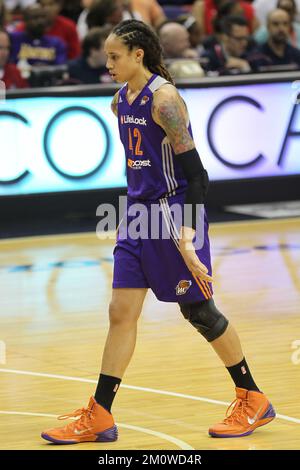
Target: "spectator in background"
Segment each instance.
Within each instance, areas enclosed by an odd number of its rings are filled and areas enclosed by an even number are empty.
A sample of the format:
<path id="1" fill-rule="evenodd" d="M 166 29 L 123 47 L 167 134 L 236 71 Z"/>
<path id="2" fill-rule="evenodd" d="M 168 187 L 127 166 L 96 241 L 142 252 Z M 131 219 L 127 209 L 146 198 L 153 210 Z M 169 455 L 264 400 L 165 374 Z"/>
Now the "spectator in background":
<path id="1" fill-rule="evenodd" d="M 5 5 L 7 9 L 9 12 L 13 12 L 17 10 L 21 11 L 29 6 L 34 4 L 35 2 L 36 4 L 36 0 L 5 0 Z"/>
<path id="2" fill-rule="evenodd" d="M 105 39 L 107 38 L 112 28 L 102 27 L 104 28 L 94 28 L 89 31 L 82 43 L 82 56 L 79 58 L 69 62 L 68 67 L 69 78 L 73 81 L 82 84 L 111 83 L 112 80 L 106 67 L 106 58 L 103 47 Z"/>
<path id="3" fill-rule="evenodd" d="M 0 80 L 4 82 L 6 89 L 23 88 L 29 87 L 27 81 L 22 78 L 20 72 L 15 64 L 8 63 L 10 54 L 10 38 L 8 34 L 5 30 L 0 30 Z"/>
<path id="4" fill-rule="evenodd" d="M 183 6 L 183 7 L 191 5 L 196 1 L 194 0 L 158 0 L 159 4 L 162 5 L 168 5 L 175 6 L 173 5 L 179 6 Z"/>
<path id="5" fill-rule="evenodd" d="M 249 40 L 249 27 L 247 22 L 243 16 L 229 16 L 223 20 L 221 41 L 215 44 L 209 49 L 207 49 L 203 56 L 207 61 L 206 70 L 209 72 L 217 72 L 221 75 L 233 73 L 248 73 L 251 71 L 251 67 L 247 59 L 247 51 Z"/>
<path id="6" fill-rule="evenodd" d="M 15 22 L 12 21 L 11 13 L 7 10 L 6 5 L 6 0 L 0 0 L 0 28 L 5 30 L 9 32 L 13 31 L 15 28 Z"/>
<path id="7" fill-rule="evenodd" d="M 163 51 L 165 61 L 170 73 L 174 79 L 179 78 L 200 78 L 205 74 L 199 62 L 199 58 L 196 49 L 192 49 L 190 44 L 189 35 L 185 27 L 178 23 L 170 21 L 171 22 L 166 22 L 159 28 L 158 33 Z"/>
<path id="8" fill-rule="evenodd" d="M 261 24 L 266 26 L 267 22 L 267 18 L 268 14 L 276 8 L 277 0 L 254 0 L 253 4 L 254 10 L 255 8 L 255 13 L 258 19 Z M 296 0 L 297 11 L 300 12 L 300 0 Z M 300 19 L 299 12 L 295 19 L 298 22 L 300 22 Z"/>
<path id="9" fill-rule="evenodd" d="M 214 17 L 213 22 L 213 26 L 214 34 L 207 37 L 203 39 L 203 45 L 205 49 L 209 49 L 222 42 L 223 26 L 225 18 L 232 16 L 237 16 L 241 17 L 241 16 L 245 17 L 240 7 L 239 3 L 235 0 L 228 0 L 218 8 L 218 14 Z M 257 44 L 251 36 L 250 42 L 249 40 L 248 46 L 249 52 Z"/>
<path id="10" fill-rule="evenodd" d="M 159 28 L 158 33 L 163 50 L 164 56 L 166 59 L 185 58 L 191 58 L 198 59 L 197 51 L 191 48 L 188 32 L 184 26 L 175 22 L 170 21 L 165 23 Z"/>
<path id="11" fill-rule="evenodd" d="M 141 21 L 142 19 L 138 12 L 133 11 L 130 0 L 82 0 L 82 4 L 84 9 L 80 16 L 77 24 L 77 28 L 80 38 L 83 39 L 90 28 L 102 26 L 107 23 L 114 25 L 121 21 L 134 18 Z M 89 24 L 86 23 L 89 21 Z M 88 16 L 89 20 L 87 20 Z"/>
<path id="12" fill-rule="evenodd" d="M 221 7 L 223 7 L 227 0 L 196 0 L 194 5 L 193 12 L 194 15 L 197 20 L 204 35 L 208 35 L 213 34 L 213 20 L 217 15 Z M 247 21 L 250 33 L 254 32 L 258 27 L 259 23 L 255 15 L 254 7 L 249 3 L 245 1 L 239 0 L 234 0 L 236 7 L 232 14 L 244 16 Z"/>
<path id="13" fill-rule="evenodd" d="M 228 0 L 223 4 L 219 7 L 216 15 L 213 19 L 212 24 L 212 28 L 214 33 L 210 35 L 205 37 L 203 41 L 204 48 L 207 49 L 214 47 L 215 44 L 220 44 L 222 40 L 223 29 L 224 19 L 229 16 L 244 16 L 239 13 L 241 13 L 239 4 L 234 0 Z"/>
<path id="14" fill-rule="evenodd" d="M 123 0 L 95 0 L 91 6 L 86 20 L 88 29 L 95 27 L 99 27 L 103 26 L 107 24 L 114 26 L 121 22 L 123 18 L 124 9 Z"/>
<path id="15" fill-rule="evenodd" d="M 14 31 L 18 26 L 22 20 L 23 18 L 22 14 L 24 9 L 31 5 L 35 4 L 38 0 L 4 0 L 5 5 L 7 12 L 7 19 L 8 27 L 6 28 L 10 33 L 10 31 Z"/>
<path id="16" fill-rule="evenodd" d="M 72 59 L 77 58 L 80 54 L 81 50 L 80 43 L 75 23 L 71 20 L 61 15 L 60 14 L 63 4 L 63 0 L 39 0 L 39 2 L 47 14 L 48 22 L 48 27 L 45 33 L 50 36 L 54 36 L 59 38 L 65 43 L 67 50 L 67 55 L 68 59 Z"/>
<path id="17" fill-rule="evenodd" d="M 167 20 L 164 12 L 162 8 L 159 4 L 157 0 L 130 0 L 131 9 L 134 13 L 138 13 L 140 15 L 140 19 L 146 23 L 156 28 L 165 21 Z"/>
<path id="18" fill-rule="evenodd" d="M 47 17 L 46 13 L 40 4 L 34 4 L 24 10 L 24 18 L 25 30 L 11 33 L 12 48 L 11 57 L 13 62 L 17 63 L 18 67 L 22 72 L 24 77 L 29 74 L 30 66 L 43 65 L 52 65 L 65 64 L 67 60 L 65 44 L 58 38 L 46 35 L 45 33 L 47 26 Z"/>
<path id="19" fill-rule="evenodd" d="M 297 6 L 295 0 L 278 0 L 276 7 L 283 10 L 287 11 L 290 17 L 291 26 L 290 29 L 289 40 L 290 44 L 296 47 L 300 48 L 300 24 L 295 21 L 297 14 Z M 268 41 L 268 31 L 266 26 L 262 25 L 256 32 L 254 37 L 258 44 L 262 44 Z"/>
<path id="20" fill-rule="evenodd" d="M 300 50 L 289 44 L 289 39 L 291 23 L 290 16 L 285 10 L 279 9 L 274 9 L 268 16 L 267 22 L 268 34 L 268 41 L 264 44 L 259 46 L 258 50 L 259 56 L 253 59 L 253 67 L 258 70 L 261 70 L 261 67 L 270 66 L 290 66 L 286 69 L 300 69 Z"/>
<path id="21" fill-rule="evenodd" d="M 79 16 L 77 23 L 77 30 L 80 40 L 83 40 L 86 35 L 88 31 L 87 23 L 86 22 L 87 16 L 91 7 L 95 0 L 81 0 L 81 5 L 83 9 L 80 15 Z"/>
<path id="22" fill-rule="evenodd" d="M 177 22 L 185 27 L 189 35 L 189 41 L 192 48 L 196 50 L 199 56 L 203 53 L 202 38 L 202 32 L 198 23 L 195 18 L 191 15 L 182 15 L 177 18 Z"/>
<path id="23" fill-rule="evenodd" d="M 6 10 L 4 0 L 0 0 L 0 29 L 4 29 L 6 25 Z"/>
<path id="24" fill-rule="evenodd" d="M 81 13 L 83 9 L 81 4 L 81 0 L 63 0 L 63 4 L 61 12 L 61 16 L 62 15 L 70 19 L 76 24 Z"/>

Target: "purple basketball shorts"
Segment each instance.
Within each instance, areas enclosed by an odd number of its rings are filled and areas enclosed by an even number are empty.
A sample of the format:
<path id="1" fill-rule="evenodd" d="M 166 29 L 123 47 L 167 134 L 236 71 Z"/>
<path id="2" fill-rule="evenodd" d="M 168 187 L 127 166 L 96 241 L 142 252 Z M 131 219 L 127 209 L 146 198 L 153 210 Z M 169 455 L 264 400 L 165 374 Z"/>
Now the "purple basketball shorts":
<path id="1" fill-rule="evenodd" d="M 211 283 L 195 278 L 187 267 L 180 253 L 178 246 L 179 231 L 182 224 L 182 217 L 184 197 L 182 194 L 161 199 L 156 202 L 138 202 L 127 199 L 127 209 L 118 228 L 116 245 L 114 249 L 114 261 L 113 288 L 151 288 L 158 300 L 168 302 L 187 303 L 210 299 L 213 292 Z M 209 227 L 204 207 L 197 220 L 201 222 L 195 231 L 197 235 L 194 240 L 194 245 L 196 253 L 200 260 L 207 268 L 210 275 L 212 274 L 208 231 Z"/>

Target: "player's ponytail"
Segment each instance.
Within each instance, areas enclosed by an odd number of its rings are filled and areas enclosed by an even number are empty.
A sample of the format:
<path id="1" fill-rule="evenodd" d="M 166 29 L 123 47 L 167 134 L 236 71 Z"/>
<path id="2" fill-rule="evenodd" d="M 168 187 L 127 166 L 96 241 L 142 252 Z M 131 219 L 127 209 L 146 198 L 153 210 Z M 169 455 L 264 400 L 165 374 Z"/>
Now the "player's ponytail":
<path id="1" fill-rule="evenodd" d="M 167 81 L 173 84 L 174 84 L 174 81 L 168 70 L 163 62 L 160 63 L 160 64 L 154 67 L 149 68 L 149 69 L 151 72 L 159 75 L 166 79 Z"/>
<path id="2" fill-rule="evenodd" d="M 174 85 L 174 82 L 164 63 L 162 49 L 157 34 L 148 25 L 141 21 L 135 20 L 125 20 L 118 24 L 112 31 L 112 33 L 121 39 L 131 51 L 135 46 L 144 50 L 144 64 L 151 72 L 161 76 Z"/>

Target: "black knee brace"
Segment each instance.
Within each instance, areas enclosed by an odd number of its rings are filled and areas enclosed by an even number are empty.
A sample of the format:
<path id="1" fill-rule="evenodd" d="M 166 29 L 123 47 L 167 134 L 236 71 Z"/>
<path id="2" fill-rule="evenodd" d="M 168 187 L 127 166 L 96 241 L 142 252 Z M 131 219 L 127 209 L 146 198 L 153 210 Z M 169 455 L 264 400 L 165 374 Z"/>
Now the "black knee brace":
<path id="1" fill-rule="evenodd" d="M 219 312 L 214 303 L 213 298 L 208 300 L 202 301 L 195 303 L 191 303 L 179 304 L 182 313 L 185 319 L 187 319 L 205 338 L 209 342 L 213 341 L 222 335 L 225 331 L 228 325 L 228 321 L 221 312 Z"/>

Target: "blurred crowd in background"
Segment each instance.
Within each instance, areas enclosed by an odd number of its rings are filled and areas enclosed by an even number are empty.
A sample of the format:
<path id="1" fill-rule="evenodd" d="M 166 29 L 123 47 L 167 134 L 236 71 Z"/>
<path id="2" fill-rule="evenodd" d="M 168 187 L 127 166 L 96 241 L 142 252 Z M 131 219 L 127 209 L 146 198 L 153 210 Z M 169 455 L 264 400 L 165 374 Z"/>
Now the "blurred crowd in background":
<path id="1" fill-rule="evenodd" d="M 104 42 L 114 26 L 124 19 L 134 18 L 145 22 L 155 29 L 160 39 L 166 63 L 174 79 L 200 79 L 205 76 L 232 75 L 294 70 L 300 70 L 300 0 L 156 0 L 0 0 L 0 80 L 5 83 L 7 89 L 66 85 L 110 83 L 111 79 L 105 66 L 106 60 L 103 48 Z"/>

